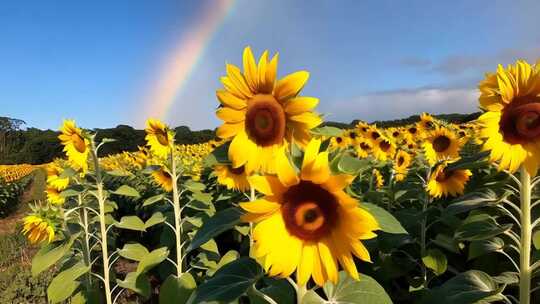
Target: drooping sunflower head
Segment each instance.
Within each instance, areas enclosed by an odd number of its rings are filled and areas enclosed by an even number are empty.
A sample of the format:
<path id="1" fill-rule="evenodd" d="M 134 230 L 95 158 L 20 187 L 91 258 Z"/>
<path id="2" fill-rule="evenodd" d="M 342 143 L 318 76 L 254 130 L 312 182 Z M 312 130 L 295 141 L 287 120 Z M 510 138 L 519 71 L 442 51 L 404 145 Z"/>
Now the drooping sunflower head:
<path id="1" fill-rule="evenodd" d="M 448 162 L 441 162 L 431 174 L 427 186 L 427 190 L 430 196 L 437 198 L 460 195 L 464 193 L 465 186 L 472 174 L 470 170 L 464 169 L 456 169 L 454 170 L 448 169 Z"/>
<path id="2" fill-rule="evenodd" d="M 539 147 L 540 139 L 540 68 L 531 65 L 524 61 L 520 60 L 514 65 L 509 65 L 506 69 L 500 64 L 496 73 L 488 73 L 483 81 L 478 86 L 481 94 L 479 98 L 481 108 L 487 111 L 478 118 L 481 125 L 480 136 L 486 139 L 483 150 L 491 150 L 490 161 L 499 163 L 499 168 L 515 172 L 522 163 L 530 174 L 535 175 L 540 162 L 540 151 Z"/>
<path id="3" fill-rule="evenodd" d="M 58 190 L 62 190 L 66 189 L 69 183 L 69 178 L 60 178 L 61 173 L 62 175 L 63 169 L 54 163 L 50 163 L 46 168 L 47 174 L 47 184 L 54 188 Z"/>
<path id="4" fill-rule="evenodd" d="M 426 158 L 430 165 L 435 165 L 439 161 L 449 159 L 454 159 L 459 157 L 459 152 L 463 143 L 455 134 L 454 132 L 444 127 L 436 127 L 435 131 L 430 132 L 426 138 L 423 145 Z"/>
<path id="5" fill-rule="evenodd" d="M 243 219 L 257 222 L 253 232 L 254 244 L 252 253 L 272 276 L 288 277 L 295 271 L 299 284 L 305 284 L 312 277 L 317 285 L 322 286 L 328 280 L 336 283 L 339 263 L 354 278 L 359 278 L 352 254 L 365 261 L 370 261 L 369 253 L 360 240 L 376 237 L 374 231 L 379 228 L 377 221 L 370 213 L 359 207 L 358 202 L 347 194 L 344 189 L 355 177 L 347 175 L 332 175 L 328 163 L 328 152 L 320 152 L 320 140 L 312 140 L 306 148 L 300 173 L 296 173 L 289 163 L 282 163 L 278 176 L 254 176 L 249 178 L 252 185 L 266 196 L 253 202 L 241 203 L 241 207 L 247 212 Z"/>
<path id="6" fill-rule="evenodd" d="M 246 173 L 243 166 L 235 168 L 229 165 L 216 165 L 214 168 L 214 172 L 217 177 L 217 182 L 225 186 L 229 189 L 237 190 L 243 192 L 249 191 L 250 187 Z"/>
<path id="7" fill-rule="evenodd" d="M 90 141 L 80 128 L 77 127 L 74 120 L 64 120 L 64 121 L 60 129 L 61 133 L 58 137 L 64 147 L 63 150 L 66 154 L 70 163 L 75 169 L 84 171 L 85 173 L 88 168 L 88 157 L 90 150 Z"/>
<path id="8" fill-rule="evenodd" d="M 396 147 L 395 143 L 390 139 L 384 136 L 380 136 L 377 140 L 372 141 L 373 143 L 373 154 L 377 159 L 381 161 L 386 161 L 387 159 L 391 159 L 395 156 Z"/>
<path id="9" fill-rule="evenodd" d="M 162 158 L 166 158 L 169 154 L 174 144 L 174 134 L 169 128 L 169 127 L 160 121 L 155 119 L 148 119 L 146 123 L 146 134 L 145 138 L 149 147 L 151 152 L 158 157 Z"/>
<path id="10" fill-rule="evenodd" d="M 53 241 L 55 236 L 55 227 L 53 223 L 47 219 L 40 216 L 36 214 L 32 214 L 23 218 L 23 228 L 22 233 L 26 235 L 31 244 L 35 244 L 43 242 L 49 243 Z"/>
<path id="11" fill-rule="evenodd" d="M 410 154 L 403 150 L 399 150 L 396 154 L 394 161 L 393 169 L 395 173 L 395 177 L 396 181 L 400 181 L 404 180 L 407 174 L 412 158 Z"/>
<path id="12" fill-rule="evenodd" d="M 362 137 L 358 139 L 356 144 L 355 145 L 355 149 L 356 153 L 359 158 L 367 158 L 371 154 L 373 150 L 373 146 L 372 141 Z"/>
<path id="13" fill-rule="evenodd" d="M 45 192 L 47 197 L 47 201 L 52 204 L 55 205 L 62 205 L 65 201 L 65 197 L 61 195 L 61 190 L 51 185 L 47 185 Z"/>
<path id="14" fill-rule="evenodd" d="M 221 104 L 215 115 L 225 122 L 217 129 L 217 135 L 223 139 L 232 139 L 229 149 L 228 154 L 234 168 L 244 165 L 247 172 L 259 171 L 271 173 L 275 172 L 275 158 L 277 153 L 284 153 L 284 147 L 293 140 L 302 147 L 310 140 L 309 130 L 319 125 L 323 121 L 313 110 L 319 102 L 318 98 L 298 96 L 310 76 L 306 71 L 295 72 L 277 81 L 277 74 L 278 54 L 271 59 L 268 58 L 268 51 L 264 52 L 257 65 L 250 47 L 244 49 L 243 59 L 243 72 L 237 67 L 230 64 L 226 65 L 227 75 L 220 79 L 225 89 L 217 91 L 217 97 Z"/>
<path id="15" fill-rule="evenodd" d="M 169 172 L 162 167 L 158 170 L 152 172 L 152 176 L 155 182 L 160 186 L 167 192 L 171 192 L 173 189 L 173 182 L 172 177 Z"/>

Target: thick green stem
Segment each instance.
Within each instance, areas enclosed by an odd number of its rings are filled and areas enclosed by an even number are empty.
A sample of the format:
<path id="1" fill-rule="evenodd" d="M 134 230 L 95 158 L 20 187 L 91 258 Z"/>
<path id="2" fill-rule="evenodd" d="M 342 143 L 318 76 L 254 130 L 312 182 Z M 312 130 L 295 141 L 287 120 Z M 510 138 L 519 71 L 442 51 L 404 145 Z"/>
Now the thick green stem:
<path id="1" fill-rule="evenodd" d="M 530 304 L 531 282 L 531 277 L 532 273 L 530 261 L 532 228 L 531 223 L 531 182 L 530 175 L 522 165 L 520 172 L 521 186 L 520 190 L 521 210 L 521 228 L 520 251 L 520 282 L 519 286 L 520 292 L 520 304 Z"/>
<path id="2" fill-rule="evenodd" d="M 107 233 L 105 207 L 105 202 L 106 200 L 103 189 L 103 185 L 100 168 L 99 167 L 99 160 L 97 154 L 97 150 L 95 146 L 94 140 L 91 141 L 92 147 L 92 156 L 94 163 L 94 168 L 96 175 L 97 197 L 98 202 L 99 206 L 99 211 L 100 233 L 102 254 L 104 287 L 105 291 L 106 303 L 108 304 L 112 304 L 112 296 L 110 284 L 109 269 L 109 263 L 108 246 Z"/>
<path id="3" fill-rule="evenodd" d="M 174 146 L 171 146 L 170 161 L 171 159 L 171 177 L 172 181 L 173 203 L 175 221 L 175 225 L 176 251 L 176 257 L 177 275 L 178 279 L 182 274 L 182 243 L 181 234 L 182 236 L 181 218 L 180 197 L 178 189 L 178 179 L 176 165 L 176 161 L 174 153 L 175 149 Z"/>

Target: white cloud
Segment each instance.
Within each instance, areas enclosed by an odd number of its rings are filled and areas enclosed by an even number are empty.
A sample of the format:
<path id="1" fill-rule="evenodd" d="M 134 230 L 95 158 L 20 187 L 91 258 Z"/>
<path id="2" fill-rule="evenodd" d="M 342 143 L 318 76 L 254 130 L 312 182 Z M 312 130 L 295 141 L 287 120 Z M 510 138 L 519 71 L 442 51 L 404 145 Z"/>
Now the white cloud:
<path id="1" fill-rule="evenodd" d="M 349 122 L 355 119 L 360 119 L 368 121 L 404 118 L 413 115 L 425 112 L 436 114 L 449 113 L 470 113 L 478 110 L 478 93 L 476 89 L 456 88 L 421 88 L 409 90 L 398 90 L 379 92 L 355 97 L 345 100 L 338 100 L 330 102 L 326 107 L 321 103 L 321 109 L 323 113 L 329 113 L 328 120 L 335 121 Z"/>

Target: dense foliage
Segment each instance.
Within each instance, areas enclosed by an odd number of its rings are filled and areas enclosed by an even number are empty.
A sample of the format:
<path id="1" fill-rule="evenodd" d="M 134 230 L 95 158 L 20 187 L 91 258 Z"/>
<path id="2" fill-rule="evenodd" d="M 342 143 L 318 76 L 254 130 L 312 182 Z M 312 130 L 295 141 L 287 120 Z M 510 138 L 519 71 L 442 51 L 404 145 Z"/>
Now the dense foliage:
<path id="1" fill-rule="evenodd" d="M 10 182 L 6 182 L 1 176 L 0 179 L 0 218 L 4 218 L 10 214 L 18 208 L 22 195 L 24 191 L 30 182 L 31 178 L 27 176 L 18 180 Z"/>

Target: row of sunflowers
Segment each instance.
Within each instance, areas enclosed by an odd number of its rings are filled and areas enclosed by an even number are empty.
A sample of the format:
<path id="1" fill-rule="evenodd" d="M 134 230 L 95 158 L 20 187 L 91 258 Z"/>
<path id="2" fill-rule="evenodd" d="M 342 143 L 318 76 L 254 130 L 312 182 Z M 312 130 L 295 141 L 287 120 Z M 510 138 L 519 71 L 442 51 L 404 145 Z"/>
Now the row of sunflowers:
<path id="1" fill-rule="evenodd" d="M 535 177 L 540 157 L 536 142 L 540 117 L 540 68 L 522 61 L 487 75 L 480 85 L 480 106 L 486 111 L 477 121 L 455 125 L 424 114 L 416 124 L 386 129 L 362 122 L 348 130 L 320 126 L 324 120 L 314 111 L 320 100 L 299 95 L 310 75 L 304 70 L 277 79 L 278 56 L 264 52 L 257 63 L 249 47 L 243 53 L 243 69 L 228 63 L 217 98 L 220 103 L 216 115 L 224 122 L 217 130 L 218 140 L 198 145 L 175 145 L 173 130 L 156 119 L 147 120 L 145 148 L 100 159 L 99 148 L 115 139 L 94 140 L 96 135 L 81 129 L 71 120 L 63 122 L 60 138 L 68 160 L 58 160 L 48 166 L 47 201 L 36 205 L 24 220 L 24 232 L 31 242 L 43 244 L 33 260 L 32 272 L 36 275 L 55 265 L 58 272 L 48 288 L 48 300 L 55 304 L 70 299 L 74 303 L 117 303 L 131 299 L 163 303 L 471 303 L 503 302 L 528 304 L 540 288 L 536 278 L 540 272 L 539 226 Z"/>
<path id="2" fill-rule="evenodd" d="M 32 173 L 36 166 L 35 166 L 28 164 L 21 164 L 17 165 L 0 165 L 0 179 L 6 182 L 13 182 L 18 180 Z"/>

